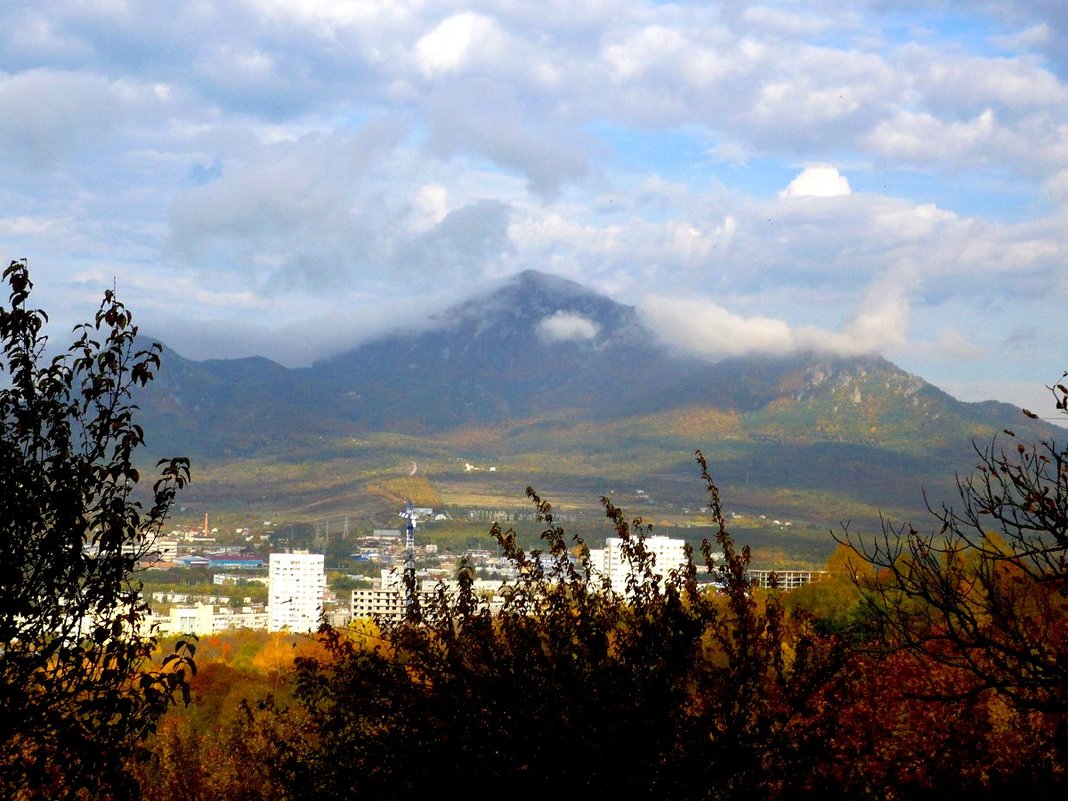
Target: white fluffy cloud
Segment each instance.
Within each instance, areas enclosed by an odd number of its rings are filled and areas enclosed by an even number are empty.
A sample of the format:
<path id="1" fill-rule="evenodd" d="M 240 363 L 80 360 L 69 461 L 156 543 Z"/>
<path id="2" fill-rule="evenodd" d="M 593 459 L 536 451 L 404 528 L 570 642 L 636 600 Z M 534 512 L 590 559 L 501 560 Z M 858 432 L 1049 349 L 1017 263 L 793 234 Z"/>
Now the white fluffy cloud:
<path id="1" fill-rule="evenodd" d="M 712 301 L 692 298 L 669 298 L 661 296 L 651 296 L 640 303 L 639 310 L 645 322 L 663 342 L 681 351 L 715 359 L 746 354 L 764 354 L 783 355 L 797 349 L 796 337 L 787 322 L 759 315 L 746 317 L 735 314 Z"/>
<path id="2" fill-rule="evenodd" d="M 892 276 L 878 281 L 871 287 L 845 327 L 840 331 L 826 331 L 814 326 L 801 325 L 797 332 L 798 347 L 805 350 L 826 351 L 841 355 L 855 355 L 887 352 L 899 348 L 906 342 L 909 312 L 909 305 L 902 276 Z"/>
<path id="3" fill-rule="evenodd" d="M 593 321 L 586 317 L 576 313 L 557 311 L 552 315 L 544 318 L 535 326 L 535 333 L 543 341 L 549 343 L 572 341 L 589 341 L 595 339 L 599 331 L 599 326 Z"/>
<path id="4" fill-rule="evenodd" d="M 745 316 L 733 313 L 711 299 L 660 295 L 649 296 L 639 304 L 638 309 L 644 321 L 664 343 L 680 351 L 714 360 L 743 355 L 785 355 L 796 352 L 810 351 L 849 356 L 885 352 L 905 343 L 908 318 L 908 305 L 903 285 L 886 279 L 873 286 L 847 325 L 838 332 L 807 324 L 793 325 L 784 320 L 760 314 Z"/>
<path id="5" fill-rule="evenodd" d="M 504 45 L 504 34 L 493 19 L 483 15 L 466 12 L 446 18 L 419 40 L 416 46 L 417 61 L 422 72 L 428 77 L 459 72 L 471 61 L 476 58 L 493 59 L 495 52 Z"/>
<path id="6" fill-rule="evenodd" d="M 780 193 L 780 197 L 830 197 L 847 195 L 851 194 L 851 188 L 847 178 L 839 173 L 837 169 L 832 166 L 820 165 L 807 167 Z"/>

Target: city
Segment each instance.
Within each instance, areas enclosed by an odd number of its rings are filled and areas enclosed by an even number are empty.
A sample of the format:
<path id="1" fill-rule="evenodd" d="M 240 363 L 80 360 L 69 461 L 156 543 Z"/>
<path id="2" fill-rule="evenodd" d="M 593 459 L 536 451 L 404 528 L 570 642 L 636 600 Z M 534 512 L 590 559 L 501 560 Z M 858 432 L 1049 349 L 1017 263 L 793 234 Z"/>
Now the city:
<path id="1" fill-rule="evenodd" d="M 331 571 L 345 582 L 358 582 L 366 586 L 338 591 L 328 588 L 325 555 L 300 548 L 287 553 L 268 552 L 265 558 L 249 547 L 217 546 L 206 519 L 203 529 L 176 530 L 156 540 L 139 563 L 144 571 L 162 571 L 185 567 L 207 569 L 217 590 L 211 594 L 156 590 L 150 593 L 153 612 L 146 625 L 155 626 L 161 635 L 205 635 L 238 629 L 313 633 L 322 623 L 342 627 L 361 617 L 396 623 L 403 619 L 408 604 L 401 570 L 406 558 L 404 529 L 379 529 L 355 539 L 350 563 L 378 569 L 378 576 Z M 501 587 L 518 576 L 512 562 L 488 549 L 472 549 L 460 555 L 440 553 L 437 545 L 414 540 L 413 558 L 419 565 L 416 593 L 425 601 L 433 598 L 439 587 L 455 594 L 457 573 L 462 563 L 475 572 L 474 590 L 492 612 L 502 607 Z M 618 538 L 608 538 L 601 548 L 589 548 L 588 557 L 594 579 L 607 578 L 607 589 L 624 595 L 632 571 Z M 655 569 L 663 575 L 686 565 L 685 540 L 657 535 L 643 540 L 655 560 Z M 767 588 L 773 579 L 784 589 L 793 589 L 827 575 L 823 570 L 779 568 L 749 570 L 757 586 Z M 431 508 L 416 508 L 400 513 L 414 522 L 445 517 Z M 543 556 L 543 570 L 552 571 L 551 558 Z M 249 529 L 239 529 L 233 533 L 246 538 Z M 252 587 L 262 588 L 254 595 L 243 594 Z M 711 586 L 718 580 L 707 575 L 704 582 Z M 141 575 L 152 586 L 152 572 Z"/>

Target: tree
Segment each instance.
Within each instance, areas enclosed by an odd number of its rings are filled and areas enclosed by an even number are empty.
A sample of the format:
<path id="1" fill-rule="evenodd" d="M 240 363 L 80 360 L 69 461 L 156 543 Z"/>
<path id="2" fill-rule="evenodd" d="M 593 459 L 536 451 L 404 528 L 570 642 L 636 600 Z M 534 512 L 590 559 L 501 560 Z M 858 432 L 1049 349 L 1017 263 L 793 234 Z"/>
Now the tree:
<path id="1" fill-rule="evenodd" d="M 890 648 L 904 650 L 918 659 L 937 662 L 955 674 L 951 690 L 932 682 L 925 692 L 936 697 L 969 697 L 992 691 L 1006 697 L 1017 709 L 1061 713 L 1068 711 L 1068 449 L 1049 440 L 1029 445 L 1007 429 L 1003 434 L 1015 447 L 1003 447 L 996 438 L 987 449 L 975 448 L 980 461 L 973 475 L 958 478 L 959 506 L 929 507 L 940 526 L 936 532 L 920 533 L 910 525 L 899 527 L 886 523 L 880 536 L 869 542 L 846 531 L 841 540 L 871 562 L 877 571 L 873 578 L 859 581 L 869 601 L 869 610 Z M 1068 387 L 1060 383 L 1051 388 L 1059 412 L 1068 411 Z"/>
<path id="2" fill-rule="evenodd" d="M 242 742 L 268 742 L 256 756 L 270 766 L 276 797 L 410 799 L 457 788 L 476 798 L 496 794 L 696 799 L 772 797 L 803 789 L 827 742 L 828 717 L 811 700 L 830 692 L 842 664 L 837 649 L 805 626 L 786 619 L 776 596 L 758 597 L 747 575 L 749 550 L 736 551 L 724 524 L 717 491 L 699 454 L 724 560 L 712 566 L 711 545 L 704 548 L 706 567 L 724 575 L 725 589 L 699 586 L 694 562 L 661 578 L 644 539 L 649 527 L 602 498 L 606 516 L 633 569 L 629 588 L 619 595 L 592 570 L 586 546 L 556 525 L 551 505 L 528 488 L 542 531 L 543 549 L 525 553 L 513 532 L 494 525 L 492 535 L 516 569 L 503 608 L 494 614 L 473 591 L 471 570 L 460 569 L 458 593 L 442 591 L 423 607 L 422 621 L 386 626 L 376 641 L 327 628 L 321 631 L 326 654 L 297 659 L 293 705 L 284 710 L 270 698 L 250 712 Z"/>
<path id="3" fill-rule="evenodd" d="M 133 460 L 144 433 L 134 421 L 133 391 L 149 383 L 160 363 L 159 346 L 137 351 L 131 313 L 108 290 L 92 323 L 79 325 L 68 352 L 46 358 L 45 312 L 28 307 L 32 283 L 25 261 L 13 261 L 3 273 L 10 290 L 10 306 L 0 309 L 0 368 L 9 374 L 0 392 L 0 794 L 14 798 L 64 798 L 112 792 L 124 797 L 137 794 L 123 766 L 193 671 L 192 646 L 183 643 L 156 668 L 149 663 L 157 640 L 146 629 L 147 608 L 133 574 L 135 562 L 160 532 L 176 493 L 189 479 L 189 463 L 182 457 L 158 462 L 158 476 L 147 493 L 139 488 L 140 474 Z"/>

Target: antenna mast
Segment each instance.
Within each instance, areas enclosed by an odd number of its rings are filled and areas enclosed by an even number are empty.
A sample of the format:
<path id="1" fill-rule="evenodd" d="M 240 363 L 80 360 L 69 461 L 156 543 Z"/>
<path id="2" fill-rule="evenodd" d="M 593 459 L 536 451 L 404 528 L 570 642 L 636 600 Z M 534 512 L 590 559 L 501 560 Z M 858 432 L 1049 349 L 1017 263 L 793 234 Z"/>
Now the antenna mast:
<path id="1" fill-rule="evenodd" d="M 406 510 L 403 514 L 407 519 L 405 538 L 405 557 L 403 577 L 405 620 L 410 621 L 417 621 L 419 617 L 419 607 L 416 589 L 416 576 L 414 550 L 415 544 L 415 514 L 411 500 L 408 500 Z"/>

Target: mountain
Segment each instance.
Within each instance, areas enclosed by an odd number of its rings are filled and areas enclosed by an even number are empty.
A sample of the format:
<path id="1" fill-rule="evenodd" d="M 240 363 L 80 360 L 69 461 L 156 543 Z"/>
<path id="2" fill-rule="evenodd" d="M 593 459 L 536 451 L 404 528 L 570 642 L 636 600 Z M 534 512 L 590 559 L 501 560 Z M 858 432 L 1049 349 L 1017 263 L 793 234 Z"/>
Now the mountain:
<path id="1" fill-rule="evenodd" d="M 828 523 L 854 516 L 874 518 L 880 509 L 915 511 L 922 507 L 921 485 L 951 496 L 953 472 L 968 470 L 974 460 L 971 442 L 985 444 L 1004 427 L 1037 439 L 1060 431 L 1029 420 L 1008 404 L 960 402 L 878 356 L 843 358 L 818 354 L 730 359 L 713 363 L 670 352 L 644 327 L 635 310 L 561 278 L 528 270 L 496 289 L 405 329 L 296 370 L 260 358 L 193 362 L 167 350 L 158 379 L 139 399 L 153 452 L 187 454 L 201 467 L 211 486 L 195 490 L 192 497 L 274 504 L 289 511 L 337 508 L 363 500 L 418 461 L 445 491 L 499 502 L 520 497 L 527 482 L 595 497 L 615 485 L 649 484 L 663 500 L 698 503 L 691 452 L 702 447 L 729 496 L 742 505 L 774 504 L 806 514 L 828 511 Z M 461 465 L 479 460 L 499 464 L 510 480 L 476 491 Z"/>
<path id="2" fill-rule="evenodd" d="M 403 330 L 320 361 L 308 368 L 290 370 L 263 358 L 192 362 L 166 349 L 165 366 L 143 404 L 147 416 L 159 420 L 158 450 L 184 448 L 197 455 L 212 457 L 246 455 L 300 433 L 396 429 L 424 435 L 461 426 L 564 413 L 608 417 L 663 405 L 662 388 L 682 383 L 693 366 L 667 358 L 630 307 L 618 304 L 577 284 L 558 277 L 527 270 L 494 292 L 472 299 L 416 326 L 412 332 Z"/>
<path id="3" fill-rule="evenodd" d="M 360 424 L 400 426 L 423 433 L 457 426 L 564 413 L 586 416 L 617 415 L 627 404 L 641 409 L 654 402 L 666 380 L 677 381 L 682 375 L 681 365 L 666 361 L 632 308 L 618 304 L 570 281 L 528 270 L 495 292 L 471 300 L 444 313 L 424 331 L 382 339 L 318 363 L 310 371 L 313 381 L 337 399 L 342 417 Z"/>

